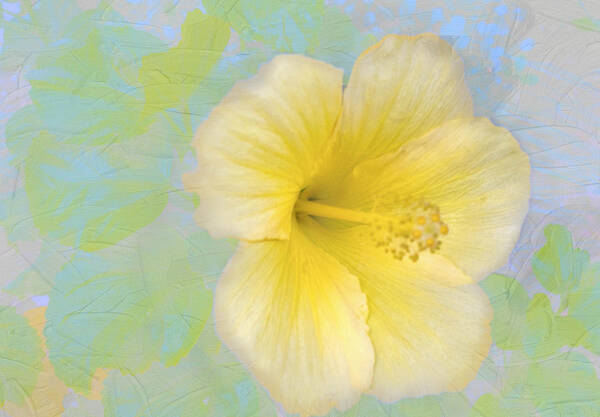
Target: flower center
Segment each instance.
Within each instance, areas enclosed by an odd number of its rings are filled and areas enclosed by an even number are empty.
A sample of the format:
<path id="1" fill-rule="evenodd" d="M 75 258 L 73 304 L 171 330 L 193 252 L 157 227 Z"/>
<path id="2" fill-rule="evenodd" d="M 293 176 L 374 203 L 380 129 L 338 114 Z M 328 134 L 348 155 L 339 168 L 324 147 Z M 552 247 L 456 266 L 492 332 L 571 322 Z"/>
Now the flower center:
<path id="1" fill-rule="evenodd" d="M 296 203 L 295 208 L 296 213 L 302 213 L 317 217 L 321 217 L 341 220 L 368 226 L 368 233 L 369 237 L 377 247 L 381 247 L 387 253 L 400 260 L 405 256 L 416 262 L 420 252 L 427 250 L 434 254 L 441 246 L 440 237 L 449 233 L 448 226 L 442 222 L 438 206 L 423 202 L 407 204 L 396 214 L 390 215 L 384 215 L 372 212 L 370 213 L 327 205 L 303 199 L 299 199 Z"/>

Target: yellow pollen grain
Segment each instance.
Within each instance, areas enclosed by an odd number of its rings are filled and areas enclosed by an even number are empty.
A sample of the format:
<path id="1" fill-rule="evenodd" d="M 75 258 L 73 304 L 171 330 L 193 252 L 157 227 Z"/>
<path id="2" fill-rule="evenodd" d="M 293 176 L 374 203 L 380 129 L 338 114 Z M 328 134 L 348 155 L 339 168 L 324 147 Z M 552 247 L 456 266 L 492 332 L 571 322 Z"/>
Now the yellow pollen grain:
<path id="1" fill-rule="evenodd" d="M 441 242 L 438 236 L 448 234 L 449 230 L 447 225 L 442 222 L 437 206 L 424 202 L 409 202 L 405 205 L 399 203 L 397 212 L 391 215 L 387 215 L 374 212 L 365 212 L 333 206 L 310 200 L 299 199 L 294 208 L 294 212 L 317 217 L 321 217 L 340 220 L 352 223 L 368 226 L 368 229 L 359 232 L 359 238 L 367 238 L 372 241 L 375 247 L 381 248 L 396 259 L 401 260 L 406 256 L 415 263 L 419 258 L 419 253 L 426 250 L 434 253 L 440 248 Z"/>

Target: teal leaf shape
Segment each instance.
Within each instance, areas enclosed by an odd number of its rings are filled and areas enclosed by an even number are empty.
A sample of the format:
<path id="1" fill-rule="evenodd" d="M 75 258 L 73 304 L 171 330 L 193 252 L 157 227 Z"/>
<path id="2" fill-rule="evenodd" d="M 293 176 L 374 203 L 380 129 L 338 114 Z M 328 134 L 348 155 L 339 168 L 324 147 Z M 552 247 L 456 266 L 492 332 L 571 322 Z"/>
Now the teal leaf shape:
<path id="1" fill-rule="evenodd" d="M 497 346 L 505 350 L 517 350 L 522 348 L 522 342 L 526 329 L 526 321 L 525 314 L 528 308 L 530 299 L 525 290 L 519 282 L 512 278 L 504 275 L 497 274 L 493 274 L 484 279 L 480 284 L 488 296 L 492 305 L 494 312 L 494 317 L 491 323 L 492 331 L 492 337 Z"/>
<path id="2" fill-rule="evenodd" d="M 535 408 L 529 401 L 518 398 L 510 397 L 506 397 L 502 395 L 496 395 L 491 393 L 487 393 L 479 397 L 468 415 L 470 417 L 531 417 L 535 412 Z"/>
<path id="3" fill-rule="evenodd" d="M 361 417 L 365 416 L 374 417 L 406 417 L 421 416 L 434 417 L 457 416 L 467 415 L 471 407 L 467 398 L 461 393 L 444 393 L 439 395 L 405 399 L 392 404 L 382 403 L 374 397 L 363 395 L 358 403 L 350 409 L 344 412 L 334 411 L 329 414 L 330 417 Z"/>
<path id="4" fill-rule="evenodd" d="M 83 250 L 94 251 L 113 244 L 153 221 L 166 206 L 170 184 L 169 172 L 171 167 L 170 152 L 163 139 L 166 130 L 157 123 L 152 131 L 122 143 L 116 142 L 99 147 L 81 145 L 76 139 L 59 137 L 42 131 L 29 147 L 23 168 L 30 215 L 41 234 L 56 240 L 66 246 L 76 246 Z M 148 147 L 148 151 L 138 152 L 144 147 Z"/>
<path id="5" fill-rule="evenodd" d="M 49 132 L 61 138 L 67 137 L 74 142 L 90 146 L 105 146 L 116 141 L 120 142 L 145 132 L 152 120 L 145 118 L 141 112 L 145 100 L 137 82 L 137 74 L 144 53 L 166 49 L 162 42 L 149 34 L 124 25 L 95 25 L 88 22 L 87 26 L 75 26 L 67 35 L 66 45 L 58 52 L 37 55 L 33 68 L 27 72 L 26 77 L 31 85 L 30 95 L 35 111 Z M 81 14 L 76 20 L 82 20 Z"/>
<path id="6" fill-rule="evenodd" d="M 514 279 L 500 274 L 492 274 L 479 284 L 487 294 L 494 310 L 494 317 L 491 323 L 493 340 L 499 348 L 508 351 L 524 351 L 531 357 L 545 357 L 555 353 L 563 346 L 578 346 L 583 344 L 586 339 L 586 330 L 581 321 L 571 315 L 561 315 L 554 312 L 546 294 L 539 293 L 530 298 L 520 283 Z"/>
<path id="7" fill-rule="evenodd" d="M 257 41 L 278 52 L 301 53 L 328 62 L 345 70 L 346 80 L 357 56 L 365 49 L 377 40 L 374 36 L 361 33 L 352 22 L 349 16 L 341 12 L 337 8 L 325 4 L 322 0 L 314 1 L 303 1 L 265 0 L 258 9 L 252 0 L 207 0 L 203 2 L 208 12 L 225 20 L 240 36 L 242 40 L 241 50 L 245 51 L 251 42 Z"/>
<path id="8" fill-rule="evenodd" d="M 25 74 L 31 86 L 30 95 L 33 103 L 15 114 L 7 125 L 7 145 L 13 157 L 11 163 L 23 173 L 29 208 L 28 218 L 32 219 L 42 238 L 87 251 L 94 251 L 118 242 L 156 219 L 166 206 L 171 187 L 171 170 L 176 158 L 175 149 L 180 157 L 188 151 L 193 129 L 189 121 L 183 130 L 179 128 L 164 107 L 186 108 L 187 100 L 220 58 L 229 37 L 229 29 L 226 23 L 215 17 L 206 16 L 197 10 L 189 13 L 184 24 L 182 41 L 170 50 L 156 38 L 125 23 L 121 17 L 108 9 L 84 12 L 59 31 L 65 37 L 58 51 L 35 54 L 34 67 Z M 180 69 L 187 65 L 194 69 L 191 74 Z M 100 23 L 108 18 L 115 20 L 111 25 Z"/>
<path id="9" fill-rule="evenodd" d="M 11 282 L 6 285 L 3 289 L 5 292 L 20 298 L 25 298 L 38 295 L 47 295 L 51 290 L 54 284 L 54 277 L 61 268 L 64 262 L 68 260 L 57 245 L 48 242 L 44 242 L 41 247 L 39 254 L 26 270 L 21 273 Z"/>
<path id="10" fill-rule="evenodd" d="M 312 1 L 302 0 L 298 1 L 272 0 L 262 1 L 260 7 L 256 7 L 256 3 L 251 0 L 204 0 L 203 4 L 209 14 L 217 16 L 227 21 L 231 26 L 241 37 L 245 41 L 257 40 L 264 43 L 279 51 L 296 52 L 305 51 L 313 47 L 317 40 L 316 36 L 324 9 L 323 0 Z"/>
<path id="11" fill-rule="evenodd" d="M 16 313 L 15 308 L 11 307 L 0 307 L 0 407 L 6 400 L 20 405 L 24 403 L 35 387 L 39 373 L 42 369 L 42 360 L 45 355 L 41 348 L 41 341 L 38 335 L 26 318 Z"/>
<path id="12" fill-rule="evenodd" d="M 491 392 L 481 395 L 474 403 L 470 413 L 468 417 L 530 417 L 536 413 L 536 409 L 530 397 L 526 392 L 523 383 L 525 380 L 531 363 L 531 359 L 523 353 L 519 351 L 514 351 L 503 365 L 498 365 L 495 371 L 499 375 L 500 385 Z"/>
<path id="13" fill-rule="evenodd" d="M 564 346 L 574 347 L 582 344 L 585 340 L 587 330 L 578 319 L 570 315 L 557 315 L 552 309 L 550 301 L 547 295 L 543 293 L 539 293 L 534 295 L 527 310 L 526 316 L 527 330 L 523 342 L 525 352 L 530 356 L 534 358 L 543 358 L 551 356 L 557 352 Z"/>
<path id="14" fill-rule="evenodd" d="M 600 391 L 600 383 L 593 365 L 583 354 L 576 352 L 568 352 L 551 359 L 534 362 L 528 369 L 525 379 L 520 382 L 525 390 L 524 395 L 529 398 L 544 417 L 574 416 L 595 416 L 600 415 L 600 399 L 598 395 Z"/>
<path id="15" fill-rule="evenodd" d="M 98 368 L 116 368 L 125 373 L 141 373 L 157 360 L 168 366 L 174 365 L 190 351 L 204 327 L 211 311 L 212 293 L 206 286 L 201 271 L 193 267 L 191 259 L 198 265 L 204 258 L 210 261 L 206 268 L 222 268 L 223 265 L 210 264 L 215 248 L 208 239 L 200 240 L 198 235 L 186 236 L 174 224 L 158 221 L 119 244 L 94 253 L 78 252 L 57 276 L 56 284 L 50 295 L 45 332 L 50 359 L 58 376 L 78 392 L 89 393 L 91 378 Z M 232 254 L 234 246 L 225 244 L 220 247 Z"/>
<path id="16" fill-rule="evenodd" d="M 161 364 L 155 364 L 145 372 L 134 376 L 124 375 L 117 371 L 111 371 L 104 384 L 103 401 L 106 417 L 196 417 L 200 416 L 273 417 L 277 416 L 274 404 L 243 367 L 219 342 L 211 325 L 207 326 L 196 347 L 191 350 L 188 356 L 175 366 L 167 367 Z"/>
<path id="17" fill-rule="evenodd" d="M 573 248 L 571 234 L 565 227 L 558 225 L 547 225 L 544 230 L 547 241 L 545 245 L 535 255 L 531 262 L 533 270 L 538 280 L 546 290 L 552 293 L 563 295 L 567 295 L 571 289 L 578 285 L 581 278 L 581 274 L 589 261 L 589 255 L 584 250 Z"/>
<path id="18" fill-rule="evenodd" d="M 586 332 L 581 343 L 588 349 L 596 354 L 600 354 L 600 263 L 588 264 L 583 273 L 580 284 L 577 288 L 569 294 L 568 303 L 568 310 L 569 316 L 575 318 L 585 326 Z"/>
<path id="19" fill-rule="evenodd" d="M 189 101 L 190 115 L 192 120 L 191 124 L 196 125 L 201 122 L 232 88 L 237 81 L 248 79 L 256 75 L 259 70 L 260 66 L 274 56 L 273 54 L 268 52 L 263 49 L 258 48 L 256 49 L 245 49 L 236 55 L 223 57 L 215 66 L 211 72 L 201 81 L 199 86 L 192 95 Z M 179 115 L 173 114 L 172 120 L 178 124 L 180 132 L 184 132 L 186 128 L 186 117 L 188 113 L 183 113 Z"/>
<path id="20" fill-rule="evenodd" d="M 132 64 L 140 56 L 140 44 L 154 49 L 161 44 L 148 34 L 118 25 L 102 25 L 99 29 L 73 24 L 69 35 L 77 39 L 82 35 L 83 42 L 67 40 L 66 52 L 38 55 L 34 69 L 26 74 L 32 87 L 30 93 L 33 103 L 15 114 L 7 125 L 7 144 L 13 158 L 11 163 L 22 172 L 29 207 L 27 220 L 32 219 L 42 238 L 48 237 L 53 241 L 91 251 L 115 243 L 156 218 L 166 205 L 172 159 L 169 143 L 164 139 L 170 132 L 160 120 L 144 125 L 137 123 L 136 112 L 143 106 L 140 94 L 126 82 L 116 69 Z"/>
<path id="21" fill-rule="evenodd" d="M 550 339 L 553 335 L 554 313 L 551 307 L 550 301 L 545 293 L 539 293 L 534 295 L 529 305 L 525 316 L 527 325 L 527 330 L 525 334 L 523 343 L 525 351 L 531 356 L 535 356 L 537 352 L 541 349 L 552 352 L 556 351 L 556 347 L 549 344 Z"/>
<path id="22" fill-rule="evenodd" d="M 556 354 L 552 358 L 534 360 L 522 354 L 514 352 L 505 367 L 506 373 L 504 383 L 499 393 L 487 393 L 478 398 L 473 407 L 470 417 L 528 417 L 534 415 L 553 417 L 572 416 L 597 416 L 600 411 L 600 400 L 598 396 L 600 381 L 597 376 L 593 364 L 583 354 L 576 352 L 571 352 Z"/>
<path id="23" fill-rule="evenodd" d="M 92 12 L 83 12 L 78 6 L 76 0 L 54 0 L 50 2 L 36 2 L 28 0 L 18 2 L 22 11 L 11 19 L 0 19 L 0 25 L 4 30 L 2 50 L 3 58 L 0 62 L 0 68 L 8 68 L 12 70 L 18 66 L 22 68 L 27 67 L 31 57 L 49 48 L 56 47 L 56 43 L 76 27 L 83 29 L 90 26 L 87 20 Z"/>
<path id="24" fill-rule="evenodd" d="M 180 42 L 174 47 L 165 52 L 160 52 L 147 55 L 142 58 L 142 65 L 140 69 L 139 80 L 144 89 L 146 114 L 159 110 L 180 109 L 188 100 L 221 57 L 224 50 L 229 40 L 230 29 L 227 23 L 218 17 L 206 15 L 199 10 L 193 10 L 187 14 L 186 19 L 182 26 L 182 37 Z"/>
<path id="25" fill-rule="evenodd" d="M 344 70 L 344 81 L 347 82 L 351 73 L 354 63 L 360 54 L 377 41 L 377 38 L 371 34 L 364 34 L 358 30 L 348 15 L 331 6 L 325 6 L 324 10 L 319 19 L 319 24 L 314 36 L 316 41 L 313 44 L 305 53 L 318 59 L 323 60 L 331 64 Z"/>

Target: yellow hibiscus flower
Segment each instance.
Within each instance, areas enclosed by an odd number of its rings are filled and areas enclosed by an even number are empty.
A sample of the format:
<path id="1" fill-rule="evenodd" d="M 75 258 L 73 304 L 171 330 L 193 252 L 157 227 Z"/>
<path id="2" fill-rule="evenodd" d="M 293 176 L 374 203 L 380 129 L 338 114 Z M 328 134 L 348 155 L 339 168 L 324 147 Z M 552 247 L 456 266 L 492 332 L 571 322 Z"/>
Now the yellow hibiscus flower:
<path id="1" fill-rule="evenodd" d="M 518 235 L 529 204 L 529 159 L 509 132 L 486 119 L 474 117 L 461 59 L 446 42 L 433 34 L 414 36 L 389 35 L 358 57 L 346 88 L 342 88 L 342 71 L 324 62 L 297 55 L 281 55 L 264 65 L 253 79 L 238 82 L 198 129 L 194 142 L 199 168 L 185 177 L 185 187 L 201 196 L 194 219 L 215 237 L 234 237 L 241 242 L 224 270 L 216 288 L 214 311 L 218 335 L 286 411 L 303 415 L 324 414 L 334 407 L 343 410 L 352 406 L 364 392 L 388 403 L 403 398 L 463 389 L 475 375 L 491 344 L 489 321 L 493 315 L 487 297 L 475 282 L 505 263 Z"/>

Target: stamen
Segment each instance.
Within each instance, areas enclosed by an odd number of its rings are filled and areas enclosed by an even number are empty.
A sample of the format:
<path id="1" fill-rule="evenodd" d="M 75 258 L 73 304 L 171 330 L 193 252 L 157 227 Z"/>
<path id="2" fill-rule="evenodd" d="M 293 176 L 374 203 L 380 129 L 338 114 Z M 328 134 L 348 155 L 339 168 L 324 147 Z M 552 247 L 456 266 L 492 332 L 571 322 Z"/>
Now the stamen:
<path id="1" fill-rule="evenodd" d="M 318 217 L 322 217 L 348 221 L 363 224 L 368 224 L 370 221 L 372 216 L 368 213 L 332 206 L 301 199 L 296 202 L 295 209 L 296 213 L 304 213 Z"/>
<path id="2" fill-rule="evenodd" d="M 448 226 L 442 222 L 438 207 L 429 203 L 423 202 L 398 204 L 395 214 L 388 215 L 372 212 L 368 213 L 339 207 L 331 206 L 302 199 L 298 199 L 295 206 L 295 211 L 318 217 L 323 217 L 347 221 L 369 226 L 369 236 L 377 248 L 383 248 L 385 252 L 400 260 L 406 255 L 415 263 L 419 258 L 419 253 L 426 250 L 435 253 L 441 247 L 440 235 L 446 235 L 449 231 Z"/>

